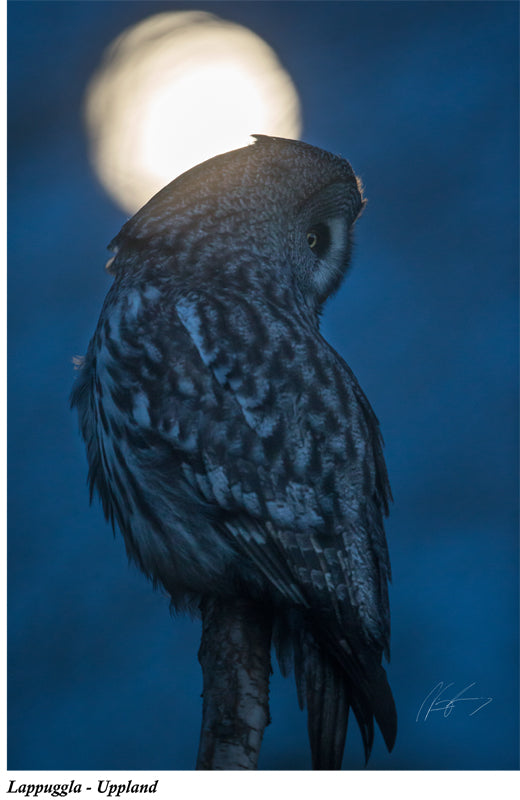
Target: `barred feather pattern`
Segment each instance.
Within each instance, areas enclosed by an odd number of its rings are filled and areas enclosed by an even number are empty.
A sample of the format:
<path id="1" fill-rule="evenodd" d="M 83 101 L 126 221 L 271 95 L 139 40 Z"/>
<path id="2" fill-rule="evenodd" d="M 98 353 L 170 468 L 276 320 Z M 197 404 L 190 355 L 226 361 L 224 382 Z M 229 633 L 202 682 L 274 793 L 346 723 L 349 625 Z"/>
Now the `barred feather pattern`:
<path id="1" fill-rule="evenodd" d="M 319 313 L 324 299 L 337 289 L 349 263 L 353 224 L 363 205 L 360 185 L 347 161 L 302 143 L 258 136 L 254 145 L 213 159 L 182 176 L 163 190 L 127 223 L 112 244 L 116 254 L 110 268 L 115 277 L 72 393 L 87 449 L 90 490 L 99 494 L 106 517 L 122 532 L 128 554 L 154 582 L 167 588 L 175 607 L 195 609 L 204 596 L 249 597 L 272 618 L 274 642 L 284 672 L 294 663 L 300 705 L 307 706 L 313 764 L 316 769 L 339 769 L 341 764 L 350 707 L 359 723 L 367 760 L 373 743 L 375 717 L 390 750 L 396 736 L 396 711 L 381 660 L 389 654 L 390 628 L 388 590 L 390 567 L 383 522 L 391 498 L 378 422 L 352 371 L 319 333 Z M 322 237 L 318 258 L 310 247 L 309 231 Z"/>

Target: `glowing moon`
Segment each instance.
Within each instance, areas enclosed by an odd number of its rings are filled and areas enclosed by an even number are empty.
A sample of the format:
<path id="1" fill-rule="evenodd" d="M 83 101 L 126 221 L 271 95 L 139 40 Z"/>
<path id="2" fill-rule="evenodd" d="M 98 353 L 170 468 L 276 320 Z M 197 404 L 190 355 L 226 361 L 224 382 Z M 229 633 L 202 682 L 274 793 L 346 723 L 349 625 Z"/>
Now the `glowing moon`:
<path id="1" fill-rule="evenodd" d="M 108 48 L 102 64 L 88 86 L 86 97 L 86 118 L 92 161 L 97 174 L 107 191 L 123 209 L 132 214 L 163 186 L 190 167 L 212 156 L 247 144 L 251 134 L 261 133 L 299 139 L 301 128 L 300 105 L 295 87 L 273 51 L 264 41 L 247 28 L 203 12 L 166 12 L 151 17 L 122 33 Z"/>

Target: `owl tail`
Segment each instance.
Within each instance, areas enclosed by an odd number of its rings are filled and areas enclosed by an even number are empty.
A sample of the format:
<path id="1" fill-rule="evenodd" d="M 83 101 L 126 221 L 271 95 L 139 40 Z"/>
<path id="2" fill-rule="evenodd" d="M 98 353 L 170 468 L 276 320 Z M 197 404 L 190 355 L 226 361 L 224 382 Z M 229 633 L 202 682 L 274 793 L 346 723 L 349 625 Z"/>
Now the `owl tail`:
<path id="1" fill-rule="evenodd" d="M 369 759 L 374 739 L 374 717 L 377 722 L 389 751 L 393 748 L 396 734 L 396 714 L 394 702 L 384 669 L 380 664 L 373 664 L 369 675 L 365 675 L 365 679 L 352 680 L 349 670 L 312 639 L 312 635 L 308 633 L 302 650 L 304 675 L 296 682 L 302 685 L 305 703 L 308 715 L 308 729 L 314 770 L 341 770 L 349 712 L 351 707 L 359 727 L 363 743 L 366 763 Z"/>
<path id="2" fill-rule="evenodd" d="M 324 651 L 314 648 L 307 652 L 304 665 L 305 673 L 305 701 L 308 717 L 308 731 L 314 770 L 340 770 L 342 762 L 346 736 L 349 712 L 348 691 L 342 672 Z"/>
<path id="3" fill-rule="evenodd" d="M 363 742 L 366 763 L 369 759 L 374 739 L 374 717 L 379 727 L 388 749 L 392 749 L 395 740 L 397 724 L 395 705 L 385 672 L 381 664 L 365 658 L 363 668 L 341 649 L 334 646 L 326 635 L 318 642 L 310 626 L 295 626 L 293 620 L 288 620 L 289 624 L 283 631 L 276 625 L 273 638 L 282 672 L 288 674 L 293 659 L 299 704 L 302 709 L 307 707 L 309 736 L 314 770 L 337 770 L 341 768 L 350 708 L 358 723 Z"/>

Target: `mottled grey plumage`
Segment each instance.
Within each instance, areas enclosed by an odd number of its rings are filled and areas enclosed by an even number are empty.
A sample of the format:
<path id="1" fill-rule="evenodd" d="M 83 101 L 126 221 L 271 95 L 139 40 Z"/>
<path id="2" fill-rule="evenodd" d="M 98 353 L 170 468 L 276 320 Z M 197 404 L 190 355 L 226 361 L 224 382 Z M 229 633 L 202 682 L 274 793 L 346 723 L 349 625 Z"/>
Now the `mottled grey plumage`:
<path id="1" fill-rule="evenodd" d="M 272 616 L 275 643 L 283 671 L 294 660 L 300 704 L 308 707 L 310 738 L 315 768 L 340 768 L 350 705 L 359 721 L 367 759 L 372 745 L 374 716 L 390 750 L 396 731 L 395 708 L 381 660 L 389 648 L 388 584 L 390 569 L 383 524 L 390 494 L 377 419 L 350 369 L 318 332 L 321 303 L 339 286 L 349 262 L 353 225 L 363 206 L 361 188 L 348 162 L 304 143 L 261 136 L 251 146 L 216 157 L 184 174 L 160 192 L 124 226 L 111 245 L 116 253 L 110 268 L 114 278 L 72 395 L 88 450 L 90 487 L 99 492 L 106 516 L 122 530 L 128 553 L 149 577 L 167 589 L 175 606 L 194 608 L 206 596 L 248 597 Z"/>

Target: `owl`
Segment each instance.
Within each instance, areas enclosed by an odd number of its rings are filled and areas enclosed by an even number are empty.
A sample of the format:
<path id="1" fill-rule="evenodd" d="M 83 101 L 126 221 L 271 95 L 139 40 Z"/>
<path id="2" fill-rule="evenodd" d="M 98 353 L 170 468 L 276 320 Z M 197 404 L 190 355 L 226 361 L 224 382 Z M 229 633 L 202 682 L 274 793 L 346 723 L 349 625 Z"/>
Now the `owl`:
<path id="1" fill-rule="evenodd" d="M 252 628 L 261 620 L 270 633 L 284 675 L 293 665 L 300 705 L 306 706 L 313 768 L 340 770 L 350 708 L 358 722 L 367 761 L 373 744 L 375 719 L 390 751 L 396 736 L 396 710 L 381 658 L 389 655 L 389 559 L 383 523 L 391 497 L 378 421 L 350 368 L 320 334 L 320 314 L 325 300 L 338 289 L 350 263 L 354 225 L 364 205 L 361 186 L 348 161 L 305 143 L 257 135 L 252 145 L 215 157 L 183 174 L 158 193 L 125 225 L 110 245 L 114 255 L 107 266 L 114 278 L 72 393 L 88 455 L 90 491 L 99 493 L 106 518 L 121 531 L 129 556 L 153 582 L 167 590 L 175 609 L 196 611 L 218 602 L 216 607 L 250 609 Z"/>

